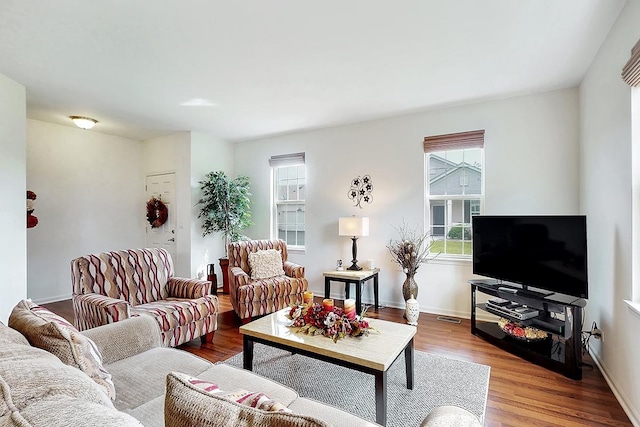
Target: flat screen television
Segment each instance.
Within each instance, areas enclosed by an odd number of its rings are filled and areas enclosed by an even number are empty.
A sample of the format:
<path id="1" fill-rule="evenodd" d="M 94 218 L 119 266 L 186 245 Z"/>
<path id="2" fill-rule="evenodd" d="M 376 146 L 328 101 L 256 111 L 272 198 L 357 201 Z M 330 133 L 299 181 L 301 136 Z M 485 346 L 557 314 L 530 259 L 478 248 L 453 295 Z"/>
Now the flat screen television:
<path id="1" fill-rule="evenodd" d="M 522 285 L 525 290 L 530 287 L 581 298 L 588 298 L 587 245 L 586 216 L 575 215 L 559 216 L 496 216 L 481 215 L 472 217 L 473 255 L 473 273 L 479 275 Z"/>

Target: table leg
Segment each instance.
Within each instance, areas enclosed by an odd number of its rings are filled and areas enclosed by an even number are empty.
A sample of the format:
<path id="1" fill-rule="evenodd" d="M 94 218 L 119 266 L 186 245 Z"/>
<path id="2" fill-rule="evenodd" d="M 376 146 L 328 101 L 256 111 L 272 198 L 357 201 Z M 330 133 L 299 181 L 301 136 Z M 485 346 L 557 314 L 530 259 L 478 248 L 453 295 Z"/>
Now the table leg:
<path id="1" fill-rule="evenodd" d="M 243 368 L 247 370 L 252 371 L 253 357 L 253 342 L 247 335 L 243 335 Z"/>
<path id="2" fill-rule="evenodd" d="M 387 371 L 382 371 L 375 374 L 375 383 L 376 405 L 376 422 L 384 427 L 386 425 L 387 411 Z"/>
<path id="3" fill-rule="evenodd" d="M 350 284 L 349 282 L 345 282 L 345 299 L 349 299 L 350 297 Z"/>
<path id="4" fill-rule="evenodd" d="M 378 309 L 379 305 L 379 295 L 378 291 L 379 287 L 378 275 L 377 272 L 374 276 L 374 302 L 375 300 L 374 306 L 376 310 Z"/>
<path id="5" fill-rule="evenodd" d="M 407 389 L 413 389 L 414 377 L 414 342 L 412 338 L 405 348 L 405 362 L 407 386 Z"/>
<path id="6" fill-rule="evenodd" d="M 356 285 L 356 311 L 359 315 L 362 311 L 362 281 L 357 281 L 353 283 Z"/>
<path id="7" fill-rule="evenodd" d="M 329 298 L 330 292 L 330 279 L 327 277 L 325 277 L 325 283 L 324 298 L 327 299 Z"/>

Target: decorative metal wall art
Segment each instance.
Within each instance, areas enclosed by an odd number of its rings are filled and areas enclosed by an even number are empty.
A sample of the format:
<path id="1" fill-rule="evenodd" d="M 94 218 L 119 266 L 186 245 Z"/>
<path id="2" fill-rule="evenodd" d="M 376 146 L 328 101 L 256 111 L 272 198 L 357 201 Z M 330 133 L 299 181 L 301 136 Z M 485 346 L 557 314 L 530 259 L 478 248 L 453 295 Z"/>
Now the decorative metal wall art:
<path id="1" fill-rule="evenodd" d="M 363 202 L 371 204 L 373 200 L 372 192 L 373 188 L 372 180 L 370 175 L 365 175 L 361 177 L 359 176 L 351 180 L 351 186 L 348 192 L 348 198 L 354 201 L 354 206 L 362 207 Z"/>

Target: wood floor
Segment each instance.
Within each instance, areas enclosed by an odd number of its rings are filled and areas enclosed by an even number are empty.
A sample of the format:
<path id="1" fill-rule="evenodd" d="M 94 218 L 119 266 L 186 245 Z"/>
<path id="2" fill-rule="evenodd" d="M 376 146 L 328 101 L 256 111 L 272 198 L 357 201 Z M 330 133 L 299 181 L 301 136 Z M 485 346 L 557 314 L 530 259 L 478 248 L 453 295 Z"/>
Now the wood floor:
<path id="1" fill-rule="evenodd" d="M 584 366 L 582 381 L 575 381 L 523 360 L 489 344 L 471 334 L 469 320 L 463 319 L 459 325 L 437 320 L 435 315 L 421 313 L 414 349 L 458 359 L 487 365 L 491 367 L 491 372 L 485 423 L 486 427 L 519 426 L 633 426 L 624 412 L 598 369 Z M 238 332 L 238 323 L 231 307 L 228 295 L 220 295 L 220 313 L 218 319 L 218 327 L 212 344 L 201 344 L 198 339 L 179 347 L 184 350 L 196 354 L 213 362 L 224 360 L 242 350 L 242 339 Z M 399 322 L 403 322 L 401 309 L 383 308 L 367 312 L 370 317 Z M 63 301 L 44 305 L 71 321 L 73 316 L 71 301 Z M 594 365 L 588 354 L 584 359 L 585 363 Z"/>

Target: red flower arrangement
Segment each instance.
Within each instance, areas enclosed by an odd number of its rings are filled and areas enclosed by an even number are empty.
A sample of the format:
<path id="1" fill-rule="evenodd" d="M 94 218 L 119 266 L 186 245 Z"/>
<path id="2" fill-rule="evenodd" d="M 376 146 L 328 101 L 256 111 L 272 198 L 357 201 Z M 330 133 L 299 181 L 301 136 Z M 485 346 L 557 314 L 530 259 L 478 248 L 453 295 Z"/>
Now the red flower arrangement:
<path id="1" fill-rule="evenodd" d="M 291 307 L 289 313 L 285 316 L 289 319 L 294 321 L 291 327 L 299 329 L 295 332 L 300 332 L 312 335 L 323 335 L 327 337 L 332 338 L 334 342 L 346 336 L 356 337 L 368 335 L 371 330 L 375 330 L 364 317 L 366 310 L 360 315 L 351 320 L 344 313 L 343 309 L 338 307 L 333 307 L 331 311 L 326 311 L 321 304 L 316 303 L 309 305 L 296 305 Z"/>

